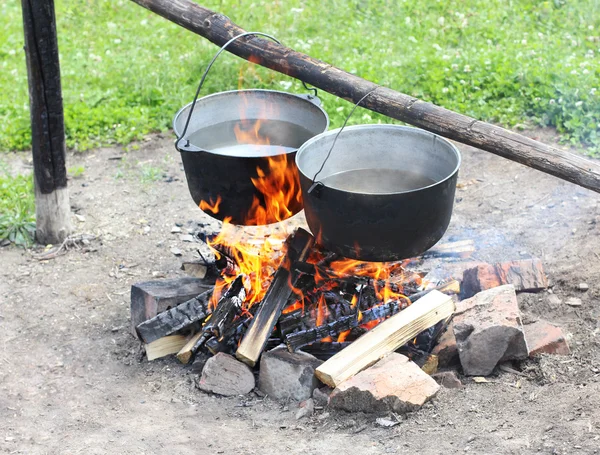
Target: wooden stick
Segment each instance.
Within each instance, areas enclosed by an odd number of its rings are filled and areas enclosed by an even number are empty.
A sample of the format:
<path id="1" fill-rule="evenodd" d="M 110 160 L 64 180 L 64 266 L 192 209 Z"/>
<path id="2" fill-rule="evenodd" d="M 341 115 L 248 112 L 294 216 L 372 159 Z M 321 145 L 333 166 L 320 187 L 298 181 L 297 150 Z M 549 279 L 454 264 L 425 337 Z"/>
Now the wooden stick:
<path id="1" fill-rule="evenodd" d="M 404 310 L 383 322 L 362 336 L 316 369 L 315 373 L 319 380 L 330 386 L 335 387 L 377 361 L 387 354 L 394 351 L 426 329 L 451 315 L 454 311 L 454 303 L 452 298 L 437 291 L 433 291 Z"/>
<path id="2" fill-rule="evenodd" d="M 25 50 L 28 74 L 32 141 L 32 150 L 34 171 L 36 212 L 36 236 L 39 243 L 46 244 L 59 244 L 71 233 L 70 208 L 67 184 L 65 134 L 57 35 L 53 0 L 22 0 L 23 19 L 25 38 Z"/>
<path id="3" fill-rule="evenodd" d="M 544 144 L 503 128 L 469 117 L 390 89 L 381 87 L 364 100 L 361 105 L 366 108 L 446 137 L 498 155 L 600 193 L 600 165 L 582 157 Z M 265 39 L 249 37 L 237 40 L 226 49 L 235 55 L 292 77 L 302 80 L 336 96 L 355 103 L 378 85 L 348 73 L 329 64 Z M 196 4 L 189 0 L 131 0 L 136 3 L 220 46 L 235 36 L 246 32 L 228 18 Z"/>
<path id="4" fill-rule="evenodd" d="M 274 274 L 271 284 L 236 352 L 236 357 L 250 366 L 254 366 L 258 360 L 289 297 L 293 291 L 293 287 L 298 275 L 293 270 L 292 266 L 295 262 L 303 261 L 307 258 L 314 243 L 314 239 L 312 235 L 300 227 L 291 237 L 286 240 L 287 246 L 287 252 L 283 263 Z"/>
<path id="5" fill-rule="evenodd" d="M 165 336 L 171 335 L 194 324 L 202 322 L 211 312 L 209 304 L 213 291 L 212 289 L 203 293 L 198 296 L 164 312 L 160 313 L 156 316 L 138 325 L 136 329 L 140 339 L 146 343 L 150 343 Z"/>
<path id="6" fill-rule="evenodd" d="M 171 335 L 159 339 L 145 345 L 146 354 L 149 361 L 169 355 L 178 353 L 186 343 L 186 337 L 182 335 Z"/>
<path id="7" fill-rule="evenodd" d="M 196 344 L 203 335 L 203 332 L 198 332 L 190 337 L 182 348 L 177 352 L 176 357 L 181 363 L 186 364 L 190 362 L 195 353 L 193 349 Z"/>

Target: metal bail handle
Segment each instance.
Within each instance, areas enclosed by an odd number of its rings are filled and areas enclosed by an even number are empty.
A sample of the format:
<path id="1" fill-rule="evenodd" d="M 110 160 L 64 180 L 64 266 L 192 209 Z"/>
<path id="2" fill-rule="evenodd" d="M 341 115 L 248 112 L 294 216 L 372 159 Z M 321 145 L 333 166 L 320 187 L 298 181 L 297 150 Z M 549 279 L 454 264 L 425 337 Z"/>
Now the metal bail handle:
<path id="1" fill-rule="evenodd" d="M 356 109 L 360 104 L 364 100 L 375 91 L 381 87 L 377 86 L 362 97 L 354 106 L 351 111 L 346 118 L 342 126 L 335 136 L 332 144 L 328 152 L 319 169 L 315 174 L 312 180 L 312 184 L 306 193 L 311 194 L 316 197 L 320 197 L 321 192 L 325 185 L 321 181 L 316 181 L 317 177 L 322 171 L 331 154 L 334 147 L 336 143 L 338 138 L 344 129 L 348 121 L 351 117 Z"/>
<path id="2" fill-rule="evenodd" d="M 175 144 L 177 150 L 181 150 L 179 144 L 185 136 L 197 101 L 202 87 L 209 72 L 212 66 L 221 53 L 232 43 L 238 39 L 245 36 L 257 35 L 266 37 L 281 45 L 282 43 L 277 39 L 271 35 L 261 32 L 244 32 L 232 38 L 221 47 L 214 56 L 208 65 L 201 79 L 197 89 L 183 130 L 181 136 L 177 137 Z M 317 89 L 308 87 L 304 81 L 301 81 L 304 87 L 308 91 L 313 91 L 313 95 L 305 95 L 309 101 L 318 100 L 317 95 Z M 183 145 L 186 151 L 192 151 L 193 145 L 192 147 L 188 141 Z"/>

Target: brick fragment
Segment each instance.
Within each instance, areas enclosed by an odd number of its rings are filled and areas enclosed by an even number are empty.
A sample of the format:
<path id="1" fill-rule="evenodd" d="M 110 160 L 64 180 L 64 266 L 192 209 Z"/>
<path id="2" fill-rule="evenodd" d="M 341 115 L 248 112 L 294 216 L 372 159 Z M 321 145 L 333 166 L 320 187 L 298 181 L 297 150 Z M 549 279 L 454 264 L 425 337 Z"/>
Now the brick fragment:
<path id="1" fill-rule="evenodd" d="M 541 320 L 524 326 L 525 335 L 529 349 L 529 356 L 533 357 L 542 353 L 558 355 L 571 355 L 570 349 L 561 328 L 546 321 Z"/>

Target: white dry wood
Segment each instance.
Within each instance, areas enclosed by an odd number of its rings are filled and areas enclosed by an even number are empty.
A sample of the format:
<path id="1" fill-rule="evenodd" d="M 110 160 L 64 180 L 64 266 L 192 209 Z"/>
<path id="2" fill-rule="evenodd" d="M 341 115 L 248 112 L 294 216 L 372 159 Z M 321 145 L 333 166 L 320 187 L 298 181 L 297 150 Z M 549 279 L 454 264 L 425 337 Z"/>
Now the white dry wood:
<path id="1" fill-rule="evenodd" d="M 169 335 L 171 336 L 166 336 L 152 342 L 144 345 L 145 347 L 147 358 L 149 361 L 169 355 L 178 353 L 185 345 L 187 340 L 185 336 L 181 335 Z"/>
<path id="2" fill-rule="evenodd" d="M 455 306 L 451 297 L 434 290 L 429 293 L 402 311 L 383 322 L 365 334 L 317 368 L 315 373 L 319 380 L 331 387 L 335 387 L 345 380 L 351 377 L 379 360 L 387 354 L 394 351 L 415 337 L 421 332 L 448 317 L 454 312 Z"/>
<path id="3" fill-rule="evenodd" d="M 38 190 L 36 185 L 35 195 L 36 207 L 36 237 L 39 243 L 44 244 L 60 244 L 68 237 L 72 229 L 68 188 L 59 188 L 48 194 L 43 194 Z"/>
<path id="4" fill-rule="evenodd" d="M 203 332 L 199 331 L 191 337 L 188 340 L 182 348 L 178 351 L 176 356 L 181 363 L 186 364 L 190 361 L 193 355 L 193 349 L 198 340 L 203 336 Z"/>

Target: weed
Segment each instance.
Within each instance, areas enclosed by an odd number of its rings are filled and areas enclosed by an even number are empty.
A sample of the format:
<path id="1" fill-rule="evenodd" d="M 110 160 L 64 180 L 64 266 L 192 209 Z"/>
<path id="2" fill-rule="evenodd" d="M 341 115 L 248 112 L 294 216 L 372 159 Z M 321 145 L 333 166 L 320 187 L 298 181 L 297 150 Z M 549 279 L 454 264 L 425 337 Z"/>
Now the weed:
<path id="1" fill-rule="evenodd" d="M 68 175 L 72 178 L 78 178 L 82 177 L 85 171 L 85 167 L 83 166 L 75 166 L 77 167 L 72 167 L 68 169 Z"/>
<path id="2" fill-rule="evenodd" d="M 0 240 L 7 239 L 17 245 L 26 247 L 30 246 L 33 242 L 35 231 L 35 204 L 33 190 L 33 177 L 30 175 L 26 176 L 20 175 L 12 177 L 8 174 L 0 175 Z"/>

